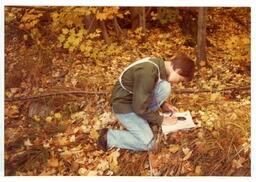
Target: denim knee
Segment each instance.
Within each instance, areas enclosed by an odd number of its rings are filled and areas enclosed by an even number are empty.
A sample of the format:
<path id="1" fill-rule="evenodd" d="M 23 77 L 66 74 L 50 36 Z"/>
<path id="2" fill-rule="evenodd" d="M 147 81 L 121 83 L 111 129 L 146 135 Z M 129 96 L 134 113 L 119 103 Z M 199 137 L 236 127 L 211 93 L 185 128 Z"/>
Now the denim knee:
<path id="1" fill-rule="evenodd" d="M 155 141 L 153 132 L 151 130 L 151 134 L 150 132 L 147 136 L 144 137 L 146 138 L 141 139 L 141 141 L 143 144 L 144 151 L 145 150 L 151 150 L 153 148 Z"/>
<path id="2" fill-rule="evenodd" d="M 145 150 L 149 151 L 153 149 L 155 143 L 155 139 L 154 138 L 146 145 L 145 146 Z"/>

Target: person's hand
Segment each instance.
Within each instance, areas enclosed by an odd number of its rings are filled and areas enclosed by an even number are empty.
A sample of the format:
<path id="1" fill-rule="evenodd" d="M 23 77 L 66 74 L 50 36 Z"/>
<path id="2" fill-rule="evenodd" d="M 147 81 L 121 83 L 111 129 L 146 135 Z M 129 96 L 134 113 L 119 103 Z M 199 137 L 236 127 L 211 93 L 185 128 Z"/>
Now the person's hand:
<path id="1" fill-rule="evenodd" d="M 173 116 L 171 117 L 164 117 L 163 120 L 162 125 L 173 125 L 177 123 L 177 117 Z"/>
<path id="2" fill-rule="evenodd" d="M 168 103 L 164 103 L 161 107 L 163 112 L 170 112 L 170 111 L 174 113 L 179 111 L 178 110 L 177 108 L 173 106 Z"/>

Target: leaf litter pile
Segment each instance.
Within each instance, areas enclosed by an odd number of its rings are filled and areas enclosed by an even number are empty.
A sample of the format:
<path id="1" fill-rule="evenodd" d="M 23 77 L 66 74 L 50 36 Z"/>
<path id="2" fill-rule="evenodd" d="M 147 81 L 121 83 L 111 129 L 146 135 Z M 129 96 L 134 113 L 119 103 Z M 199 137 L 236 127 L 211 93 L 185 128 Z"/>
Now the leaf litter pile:
<path id="1" fill-rule="evenodd" d="M 152 55 L 163 57 L 167 55 L 175 55 L 177 51 L 186 53 L 195 59 L 194 48 L 184 45 L 185 39 L 178 25 L 174 24 L 167 32 L 157 29 L 151 29 L 145 43 L 141 43 L 133 34 L 127 34 L 127 38 L 119 45 L 114 43 L 104 47 L 104 41 L 98 40 L 93 42 L 93 47 L 98 51 L 105 51 L 107 56 L 103 58 L 95 59 L 87 58 L 79 53 L 69 54 L 58 49 L 46 50 L 45 54 L 36 47 L 28 47 L 13 37 L 5 47 L 6 69 L 5 97 L 9 98 L 22 96 L 37 95 L 53 91 L 78 90 L 95 91 L 106 91 L 108 94 L 68 95 L 63 95 L 20 102 L 5 102 L 5 175 L 117 175 L 132 176 L 139 175 L 146 176 L 155 175 L 178 176 L 251 176 L 250 139 L 250 91 L 230 90 L 223 92 L 192 93 L 176 94 L 174 91 L 168 101 L 178 107 L 180 111 L 190 110 L 198 126 L 196 129 L 168 134 L 160 144 L 160 148 L 157 153 L 139 152 L 113 148 L 106 152 L 97 149 L 96 142 L 99 136 L 98 130 L 105 127 L 120 129 L 124 129 L 115 118 L 108 103 L 112 87 L 124 67 L 139 58 Z M 194 80 L 186 85 L 180 84 L 172 86 L 175 91 L 186 88 L 201 89 L 220 89 L 230 87 L 241 87 L 250 85 L 250 38 L 247 29 L 232 19 L 228 13 L 220 15 L 219 8 L 211 12 L 210 25 L 216 25 L 213 32 L 206 35 L 210 45 L 207 49 L 208 60 L 213 69 L 203 68 L 197 72 Z M 156 126 L 151 126 L 156 136 L 159 130 Z"/>

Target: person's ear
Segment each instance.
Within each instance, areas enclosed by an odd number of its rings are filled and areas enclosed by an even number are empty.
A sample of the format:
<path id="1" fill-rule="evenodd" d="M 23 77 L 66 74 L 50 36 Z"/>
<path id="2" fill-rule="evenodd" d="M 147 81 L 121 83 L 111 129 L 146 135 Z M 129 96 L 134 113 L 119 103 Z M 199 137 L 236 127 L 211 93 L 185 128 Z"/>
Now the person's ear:
<path id="1" fill-rule="evenodd" d="M 172 64 L 170 64 L 170 73 L 173 72 L 174 72 L 174 68 Z"/>
<path id="2" fill-rule="evenodd" d="M 179 68 L 174 70 L 177 74 L 181 75 L 178 73 L 181 73 L 181 69 Z"/>

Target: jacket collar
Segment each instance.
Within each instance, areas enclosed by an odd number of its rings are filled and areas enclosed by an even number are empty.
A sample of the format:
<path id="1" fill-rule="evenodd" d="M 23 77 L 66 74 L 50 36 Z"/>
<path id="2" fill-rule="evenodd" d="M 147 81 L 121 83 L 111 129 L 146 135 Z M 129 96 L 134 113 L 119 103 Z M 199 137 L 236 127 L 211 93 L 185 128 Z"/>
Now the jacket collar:
<path id="1" fill-rule="evenodd" d="M 159 67 L 160 73 L 160 78 L 164 80 L 167 80 L 167 75 L 165 66 L 164 61 L 164 59 L 160 58 L 152 58 L 151 60 L 156 63 Z"/>

